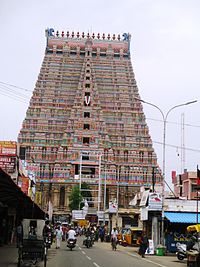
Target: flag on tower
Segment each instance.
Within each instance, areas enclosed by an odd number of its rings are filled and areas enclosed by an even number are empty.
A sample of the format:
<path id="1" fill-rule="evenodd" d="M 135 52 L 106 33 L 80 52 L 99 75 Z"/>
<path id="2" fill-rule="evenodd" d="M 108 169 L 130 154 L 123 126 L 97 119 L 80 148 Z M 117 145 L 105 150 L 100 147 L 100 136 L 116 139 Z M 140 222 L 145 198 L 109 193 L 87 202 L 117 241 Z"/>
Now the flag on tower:
<path id="1" fill-rule="evenodd" d="M 197 166 L 197 185 L 200 185 L 200 170 L 198 168 L 198 164 Z"/>

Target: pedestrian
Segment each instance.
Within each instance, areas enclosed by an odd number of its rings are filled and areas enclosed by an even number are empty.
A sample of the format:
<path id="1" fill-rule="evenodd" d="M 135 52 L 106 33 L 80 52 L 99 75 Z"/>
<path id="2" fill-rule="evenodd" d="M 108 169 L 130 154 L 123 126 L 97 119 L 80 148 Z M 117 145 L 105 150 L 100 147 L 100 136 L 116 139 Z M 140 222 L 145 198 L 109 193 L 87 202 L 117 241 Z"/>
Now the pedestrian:
<path id="1" fill-rule="evenodd" d="M 23 237 L 23 229 L 22 222 L 20 221 L 17 226 L 16 230 L 17 244 L 17 248 L 21 247 L 19 246 L 22 245 Z"/>
<path id="2" fill-rule="evenodd" d="M 140 239 L 139 240 L 139 245 L 140 243 L 139 249 L 139 253 L 143 259 L 145 257 L 145 253 L 149 245 L 148 236 L 147 238 L 146 232 L 142 232 L 144 233 L 142 234 Z"/>
<path id="3" fill-rule="evenodd" d="M 104 240 L 105 232 L 104 227 L 100 227 L 99 230 L 99 236 L 102 243 Z"/>
<path id="4" fill-rule="evenodd" d="M 56 235 L 56 249 L 59 249 L 61 244 L 63 233 L 63 232 L 60 226 L 58 226 L 55 233 Z"/>

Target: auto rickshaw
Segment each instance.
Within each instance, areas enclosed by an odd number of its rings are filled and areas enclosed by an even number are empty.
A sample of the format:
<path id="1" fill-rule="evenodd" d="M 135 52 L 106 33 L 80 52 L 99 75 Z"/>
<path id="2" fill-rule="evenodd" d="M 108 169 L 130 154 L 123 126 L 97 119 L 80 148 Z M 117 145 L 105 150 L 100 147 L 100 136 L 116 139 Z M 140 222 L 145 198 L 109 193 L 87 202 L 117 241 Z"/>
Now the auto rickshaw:
<path id="1" fill-rule="evenodd" d="M 18 252 L 18 262 L 17 266 L 20 267 L 26 263 L 36 264 L 37 262 L 44 261 L 44 267 L 46 267 L 47 263 L 47 248 L 46 243 L 43 236 L 43 229 L 45 224 L 45 220 L 35 219 L 23 219 L 22 223 L 23 231 L 23 239 L 19 247 Z"/>
<path id="2" fill-rule="evenodd" d="M 190 244 L 187 244 L 187 266 L 190 267 L 196 267 L 200 266 L 200 224 L 195 224 L 197 225 L 191 225 L 187 227 L 187 231 L 192 234 L 192 239 L 194 240 L 192 245 L 190 247 Z"/>
<path id="3" fill-rule="evenodd" d="M 143 230 L 141 229 L 143 228 L 137 227 L 132 227 L 128 228 L 123 228 L 118 236 L 118 239 L 121 240 L 125 240 L 127 244 L 127 245 L 134 246 L 139 246 L 139 245 L 138 241 L 140 236 L 141 236 Z"/>

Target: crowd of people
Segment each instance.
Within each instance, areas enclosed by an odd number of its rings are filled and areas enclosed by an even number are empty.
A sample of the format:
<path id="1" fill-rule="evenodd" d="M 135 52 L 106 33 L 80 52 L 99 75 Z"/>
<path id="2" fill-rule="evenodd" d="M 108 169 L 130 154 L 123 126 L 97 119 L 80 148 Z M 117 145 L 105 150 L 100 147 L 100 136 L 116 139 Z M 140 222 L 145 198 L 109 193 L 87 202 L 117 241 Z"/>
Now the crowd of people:
<path id="1" fill-rule="evenodd" d="M 54 242 L 56 245 L 56 249 L 60 249 L 62 241 L 67 241 L 70 239 L 76 239 L 77 235 L 82 236 L 82 235 L 87 236 L 91 236 L 93 241 L 107 242 L 111 242 L 112 248 L 114 243 L 115 251 L 117 246 L 119 230 L 115 226 L 110 232 L 107 225 L 102 225 L 90 224 L 86 226 L 74 226 L 70 224 L 62 224 L 61 222 L 57 222 L 53 225 L 49 220 L 46 220 L 43 230 L 43 235 L 44 239 L 48 239 L 50 245 Z M 149 245 L 149 241 L 145 232 L 144 231 L 138 240 L 139 248 L 138 253 L 142 256 L 140 257 L 145 257 L 145 253 Z M 21 223 L 19 223 L 16 229 L 17 233 L 17 248 L 22 241 L 23 232 L 23 228 Z M 34 236 L 34 232 L 32 228 L 30 228 L 30 237 Z"/>

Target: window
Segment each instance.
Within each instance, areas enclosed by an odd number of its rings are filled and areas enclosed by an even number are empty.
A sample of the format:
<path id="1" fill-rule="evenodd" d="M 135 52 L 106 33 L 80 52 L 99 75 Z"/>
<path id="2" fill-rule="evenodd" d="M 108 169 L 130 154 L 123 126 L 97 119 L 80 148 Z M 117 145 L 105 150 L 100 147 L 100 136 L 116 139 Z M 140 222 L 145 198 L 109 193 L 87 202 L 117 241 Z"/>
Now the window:
<path id="1" fill-rule="evenodd" d="M 90 118 L 90 112 L 84 112 L 84 118 Z"/>
<path id="2" fill-rule="evenodd" d="M 89 137 L 83 137 L 83 144 L 89 144 L 89 139 L 90 141 Z"/>
<path id="3" fill-rule="evenodd" d="M 60 206 L 64 206 L 65 198 L 65 188 L 63 185 L 60 189 Z"/>
<path id="4" fill-rule="evenodd" d="M 84 127 L 82 127 L 86 130 L 89 130 L 90 129 L 90 125 L 88 124 L 84 124 Z"/>
<path id="5" fill-rule="evenodd" d="M 20 159 L 25 160 L 26 158 L 25 159 L 26 148 L 24 147 L 20 147 L 20 151 L 19 155 L 20 153 L 19 157 Z"/>
<path id="6" fill-rule="evenodd" d="M 89 156 L 87 155 L 83 155 L 82 158 L 82 160 L 89 160 Z"/>
<path id="7" fill-rule="evenodd" d="M 85 87 L 86 88 L 90 88 L 90 84 L 86 84 Z"/>

